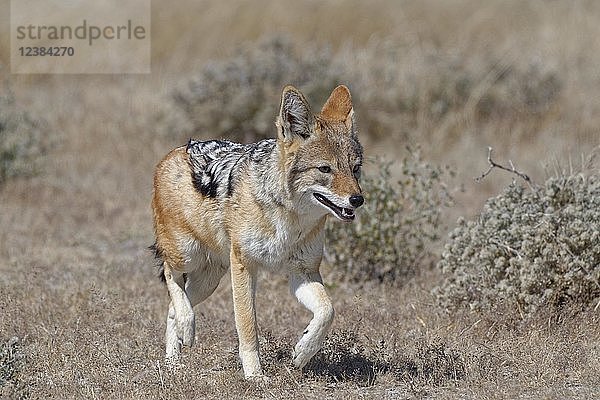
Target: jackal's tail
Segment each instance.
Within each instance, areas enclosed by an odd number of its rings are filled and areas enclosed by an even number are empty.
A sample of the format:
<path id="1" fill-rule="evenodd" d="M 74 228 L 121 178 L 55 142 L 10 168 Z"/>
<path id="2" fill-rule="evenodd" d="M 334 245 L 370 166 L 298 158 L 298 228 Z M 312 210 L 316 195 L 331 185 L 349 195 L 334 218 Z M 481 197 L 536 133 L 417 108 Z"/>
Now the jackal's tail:
<path id="1" fill-rule="evenodd" d="M 152 251 L 157 262 L 157 267 L 158 277 L 162 282 L 166 282 L 164 271 L 162 252 L 162 251 L 158 246 L 156 242 L 147 248 L 151 251 Z"/>

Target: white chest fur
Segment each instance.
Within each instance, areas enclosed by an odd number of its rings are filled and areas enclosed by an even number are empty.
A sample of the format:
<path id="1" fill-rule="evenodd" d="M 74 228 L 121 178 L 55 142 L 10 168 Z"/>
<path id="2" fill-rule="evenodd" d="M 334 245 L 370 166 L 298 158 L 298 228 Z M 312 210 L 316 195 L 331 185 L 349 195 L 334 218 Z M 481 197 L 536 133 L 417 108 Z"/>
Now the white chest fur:
<path id="1" fill-rule="evenodd" d="M 315 232 L 319 223 L 318 219 L 313 216 L 306 216 L 299 218 L 295 216 L 283 215 L 274 215 L 270 223 L 272 229 L 268 231 L 260 230 L 249 227 L 241 232 L 240 243 L 246 257 L 251 259 L 256 264 L 261 265 L 273 270 L 290 267 L 288 263 L 313 258 L 317 255 L 321 254 L 324 232 Z"/>

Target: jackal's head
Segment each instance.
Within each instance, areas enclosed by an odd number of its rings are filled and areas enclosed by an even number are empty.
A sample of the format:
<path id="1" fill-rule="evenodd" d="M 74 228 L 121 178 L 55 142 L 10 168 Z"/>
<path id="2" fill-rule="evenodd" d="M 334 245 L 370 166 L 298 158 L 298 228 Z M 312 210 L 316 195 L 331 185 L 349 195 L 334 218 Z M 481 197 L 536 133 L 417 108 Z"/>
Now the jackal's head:
<path id="1" fill-rule="evenodd" d="M 288 188 L 298 206 L 306 211 L 325 214 L 330 213 L 342 221 L 353 221 L 355 214 L 355 209 L 361 206 L 364 201 L 359 183 L 363 153 L 356 131 L 350 90 L 342 85 L 335 88 L 320 112 L 313 114 L 305 97 L 294 87 L 288 86 L 283 89 L 280 110 L 276 123 L 278 130 L 278 144 L 282 150 L 282 161 L 287 172 L 287 180 Z"/>

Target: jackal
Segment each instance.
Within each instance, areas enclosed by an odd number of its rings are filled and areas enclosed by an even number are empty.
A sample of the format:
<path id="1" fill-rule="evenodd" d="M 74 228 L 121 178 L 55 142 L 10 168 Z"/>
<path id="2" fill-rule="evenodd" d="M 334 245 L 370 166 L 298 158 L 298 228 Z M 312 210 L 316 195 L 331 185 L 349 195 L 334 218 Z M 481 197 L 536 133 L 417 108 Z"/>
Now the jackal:
<path id="1" fill-rule="evenodd" d="M 230 269 L 232 285 L 235 321 L 239 342 L 239 353 L 246 378 L 262 377 L 255 310 L 255 294 L 258 268 L 264 268 L 287 273 L 291 290 L 301 304 L 313 313 L 313 317 L 292 352 L 293 364 L 302 368 L 320 348 L 334 316 L 332 303 L 323 285 L 319 269 L 323 253 L 324 225 L 329 214 L 342 221 L 353 221 L 356 209 L 364 202 L 359 183 L 363 152 L 357 136 L 350 92 L 343 84 L 335 88 L 319 113 L 312 114 L 307 101 L 300 91 L 290 85 L 283 89 L 279 114 L 276 119 L 277 138 L 250 144 L 240 144 L 222 140 L 198 141 L 190 140 L 186 145 L 172 150 L 158 165 L 155 172 L 152 205 L 156 242 L 152 246 L 161 262 L 161 275 L 164 279 L 171 299 L 166 324 L 166 357 L 171 363 L 179 358 L 182 345 L 192 346 L 195 334 L 194 306 L 212 294 L 224 274 Z"/>

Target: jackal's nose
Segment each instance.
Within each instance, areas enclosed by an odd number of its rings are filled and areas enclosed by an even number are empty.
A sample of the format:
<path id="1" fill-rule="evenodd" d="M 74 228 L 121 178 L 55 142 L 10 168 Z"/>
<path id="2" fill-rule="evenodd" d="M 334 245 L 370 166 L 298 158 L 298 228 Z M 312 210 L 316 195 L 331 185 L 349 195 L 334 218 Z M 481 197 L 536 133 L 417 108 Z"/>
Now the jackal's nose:
<path id="1" fill-rule="evenodd" d="M 364 197 L 361 195 L 352 195 L 349 199 L 349 201 L 352 206 L 356 208 L 361 206 L 364 202 Z"/>

